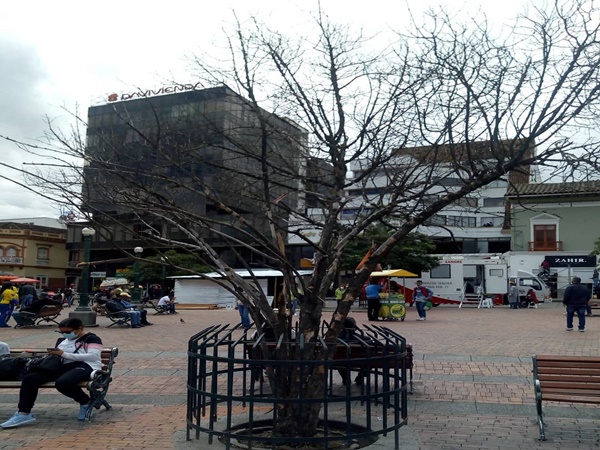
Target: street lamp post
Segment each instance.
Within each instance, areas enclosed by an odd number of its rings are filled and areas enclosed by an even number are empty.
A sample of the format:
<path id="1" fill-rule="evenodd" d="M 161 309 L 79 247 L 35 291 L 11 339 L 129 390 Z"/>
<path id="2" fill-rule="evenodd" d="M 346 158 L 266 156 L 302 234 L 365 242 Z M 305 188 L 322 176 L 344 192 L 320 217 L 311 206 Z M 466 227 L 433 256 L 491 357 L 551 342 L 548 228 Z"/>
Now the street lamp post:
<path id="1" fill-rule="evenodd" d="M 96 313 L 92 311 L 89 305 L 89 285 L 90 263 L 90 259 L 91 241 L 96 232 L 93 228 L 85 227 L 81 230 L 84 247 L 84 256 L 81 281 L 79 305 L 74 311 L 69 314 L 69 317 L 79 318 L 86 327 L 97 326 L 96 321 Z"/>
<path id="2" fill-rule="evenodd" d="M 141 294 L 139 286 L 140 280 L 140 263 L 138 259 L 141 255 L 143 251 L 143 247 L 135 247 L 134 252 L 136 256 L 136 260 L 134 263 L 134 281 L 135 285 L 133 290 L 132 301 L 133 304 L 139 304 L 141 299 Z"/>
<path id="3" fill-rule="evenodd" d="M 162 266 L 161 291 L 161 297 L 165 295 L 167 295 L 165 283 L 166 283 L 166 264 L 168 260 L 167 256 L 162 256 L 164 257 L 161 257 Z"/>

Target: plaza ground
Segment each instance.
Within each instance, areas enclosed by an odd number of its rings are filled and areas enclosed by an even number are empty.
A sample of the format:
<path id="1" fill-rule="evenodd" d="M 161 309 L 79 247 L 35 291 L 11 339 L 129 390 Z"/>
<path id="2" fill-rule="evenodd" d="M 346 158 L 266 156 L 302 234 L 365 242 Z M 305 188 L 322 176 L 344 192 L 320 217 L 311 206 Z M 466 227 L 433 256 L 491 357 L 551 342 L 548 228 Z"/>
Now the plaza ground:
<path id="1" fill-rule="evenodd" d="M 600 356 L 600 317 L 589 317 L 585 333 L 565 332 L 564 308 L 557 302 L 540 305 L 539 309 L 511 310 L 506 307 L 483 309 L 472 307 L 441 306 L 430 311 L 426 322 L 418 322 L 415 308 L 408 308 L 406 321 L 380 323 L 404 335 L 414 345 L 416 392 L 409 397 L 409 425 L 400 429 L 401 449 L 522 449 L 588 449 L 600 446 L 600 409 L 594 406 L 555 404 L 545 406 L 548 442 L 539 442 L 531 374 L 531 354 L 551 354 Z M 117 346 L 120 351 L 107 399 L 114 409 L 97 411 L 89 424 L 76 422 L 77 405 L 54 391 L 43 389 L 33 410 L 37 423 L 14 429 L 0 430 L 0 449 L 211 449 L 220 450 L 225 447 L 218 443 L 210 447 L 204 440 L 185 442 L 186 380 L 186 352 L 188 337 L 213 324 L 238 323 L 239 317 L 235 310 L 224 309 L 211 311 L 185 310 L 174 316 L 150 316 L 153 326 L 137 329 L 111 327 L 106 318 L 98 317 L 99 327 L 91 330 L 103 339 L 105 346 Z M 56 341 L 55 327 L 41 326 L 36 329 L 1 329 L 0 338 L 14 348 L 45 348 Z M 0 419 L 8 418 L 16 409 L 18 390 L 1 390 L 0 395 Z M 366 323 L 366 311 L 359 310 L 351 314 L 360 323 Z M 393 448 L 382 442 L 372 448 Z"/>

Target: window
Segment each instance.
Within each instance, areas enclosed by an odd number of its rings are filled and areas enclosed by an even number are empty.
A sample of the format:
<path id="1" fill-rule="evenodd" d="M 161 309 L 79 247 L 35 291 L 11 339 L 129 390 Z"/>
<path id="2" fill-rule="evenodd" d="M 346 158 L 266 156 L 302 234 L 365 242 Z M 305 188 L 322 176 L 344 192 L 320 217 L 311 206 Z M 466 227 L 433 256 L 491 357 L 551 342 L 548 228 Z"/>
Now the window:
<path id="1" fill-rule="evenodd" d="M 504 270 L 502 269 L 490 269 L 489 274 L 491 276 L 497 277 L 501 278 L 504 277 Z"/>
<path id="2" fill-rule="evenodd" d="M 48 260 L 49 258 L 49 249 L 46 247 L 38 247 L 37 252 L 37 259 L 40 260 Z"/>
<path id="3" fill-rule="evenodd" d="M 490 197 L 492 198 L 484 198 L 483 201 L 483 206 L 486 207 L 494 207 L 503 206 L 505 201 L 504 197 L 500 197 L 496 198 Z"/>
<path id="4" fill-rule="evenodd" d="M 557 236 L 556 225 L 534 225 L 534 248 L 536 251 L 543 250 L 556 250 L 557 246 Z"/>
<path id="5" fill-rule="evenodd" d="M 8 247 L 5 252 L 5 256 L 10 257 L 15 257 L 19 254 L 18 253 L 16 248 L 11 246 L 12 247 Z"/>
<path id="6" fill-rule="evenodd" d="M 464 198 L 457 199 L 454 203 L 454 205 L 470 208 L 474 208 L 478 206 L 478 200 L 477 198 L 469 197 L 462 197 Z"/>
<path id="7" fill-rule="evenodd" d="M 450 265 L 448 264 L 442 264 L 430 270 L 430 277 L 431 279 L 440 278 L 450 278 L 450 272 L 451 274 Z"/>

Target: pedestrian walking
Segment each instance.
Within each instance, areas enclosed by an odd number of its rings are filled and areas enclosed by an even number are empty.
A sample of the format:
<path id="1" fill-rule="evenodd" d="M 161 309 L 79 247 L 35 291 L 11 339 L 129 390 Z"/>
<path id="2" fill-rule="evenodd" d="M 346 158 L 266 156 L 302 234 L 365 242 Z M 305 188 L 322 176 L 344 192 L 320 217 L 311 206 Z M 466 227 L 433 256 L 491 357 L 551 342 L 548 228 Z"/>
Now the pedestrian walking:
<path id="1" fill-rule="evenodd" d="M 417 311 L 419 315 L 418 321 L 426 321 L 426 303 L 431 300 L 433 294 L 432 290 L 424 286 L 422 280 L 417 280 L 417 286 L 414 290 L 413 295 L 413 300 L 415 303 Z"/>
<path id="2" fill-rule="evenodd" d="M 586 324 L 586 307 L 591 297 L 591 293 L 587 287 L 581 284 L 581 278 L 577 277 L 573 277 L 572 282 L 565 290 L 563 298 L 563 303 L 566 307 L 566 316 L 567 324 L 566 331 L 573 331 L 573 322 L 574 314 L 577 313 L 579 322 L 578 327 L 578 332 L 584 332 Z"/>

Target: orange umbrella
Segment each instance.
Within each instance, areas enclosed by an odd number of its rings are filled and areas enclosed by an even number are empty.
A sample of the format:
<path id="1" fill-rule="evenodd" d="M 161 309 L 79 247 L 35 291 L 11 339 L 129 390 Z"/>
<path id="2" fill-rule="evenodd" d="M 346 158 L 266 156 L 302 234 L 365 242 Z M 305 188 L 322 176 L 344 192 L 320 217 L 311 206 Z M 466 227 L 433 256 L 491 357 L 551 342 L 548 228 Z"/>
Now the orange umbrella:
<path id="1" fill-rule="evenodd" d="M 39 280 L 31 278 L 23 277 L 18 277 L 20 278 L 16 278 L 9 280 L 13 283 L 38 283 Z"/>
<path id="2" fill-rule="evenodd" d="M 19 278 L 18 276 L 10 275 L 0 275 L 0 281 L 12 281 L 14 279 Z"/>

